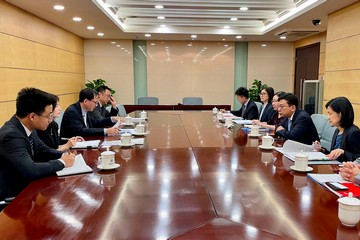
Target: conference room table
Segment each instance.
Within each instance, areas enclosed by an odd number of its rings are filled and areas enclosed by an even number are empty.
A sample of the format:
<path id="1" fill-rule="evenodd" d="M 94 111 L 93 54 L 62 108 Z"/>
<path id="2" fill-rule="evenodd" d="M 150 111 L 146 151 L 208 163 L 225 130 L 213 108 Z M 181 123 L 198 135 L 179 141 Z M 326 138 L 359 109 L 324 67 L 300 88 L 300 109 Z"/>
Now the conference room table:
<path id="1" fill-rule="evenodd" d="M 0 214 L 0 239 L 177 239 L 328 239 L 359 239 L 359 225 L 349 228 L 342 226 L 338 218 L 338 209 L 337 196 L 308 178 L 306 173 L 296 173 L 289 169 L 294 163 L 274 150 L 262 150 L 257 147 L 261 144 L 261 137 L 251 138 L 237 124 L 230 130 L 214 118 L 211 111 L 148 111 L 147 127 L 149 134 L 144 137 L 144 144 L 127 147 L 114 146 L 110 148 L 115 154 L 116 163 L 120 164 L 119 168 L 112 170 L 98 170 L 98 157 L 105 148 L 78 150 L 83 156 L 87 164 L 94 170 L 90 173 L 61 177 L 53 176 L 34 181 L 27 186 Z M 329 165 L 314 165 L 313 173 L 333 173 Z M 117 140 L 120 136 L 100 137 L 101 140 Z M 139 113 L 133 112 L 133 117 Z M 281 145 L 281 141 L 274 144 Z"/>

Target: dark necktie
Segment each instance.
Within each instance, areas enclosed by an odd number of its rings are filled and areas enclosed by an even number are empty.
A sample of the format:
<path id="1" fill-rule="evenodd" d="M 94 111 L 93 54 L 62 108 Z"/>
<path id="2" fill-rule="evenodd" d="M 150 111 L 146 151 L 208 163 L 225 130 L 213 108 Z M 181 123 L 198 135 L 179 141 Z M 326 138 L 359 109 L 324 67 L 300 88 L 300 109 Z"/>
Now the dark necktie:
<path id="1" fill-rule="evenodd" d="M 241 117 L 245 117 L 244 116 L 246 109 L 246 105 L 244 105 L 243 108 L 242 112 Z"/>
<path id="2" fill-rule="evenodd" d="M 292 130 L 291 129 L 292 121 L 291 119 L 288 119 L 288 131 Z"/>
<path id="3" fill-rule="evenodd" d="M 31 150 L 31 154 L 33 157 L 34 153 L 34 140 L 32 136 L 32 134 L 30 134 L 28 138 L 30 144 Z"/>

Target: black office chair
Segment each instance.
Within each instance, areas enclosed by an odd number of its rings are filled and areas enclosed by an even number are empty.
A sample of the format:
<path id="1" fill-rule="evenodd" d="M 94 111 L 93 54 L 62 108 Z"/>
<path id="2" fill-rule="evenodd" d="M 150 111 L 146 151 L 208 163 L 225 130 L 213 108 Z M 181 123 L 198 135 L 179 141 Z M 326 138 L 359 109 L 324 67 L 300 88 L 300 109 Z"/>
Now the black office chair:
<path id="1" fill-rule="evenodd" d="M 11 198 L 6 198 L 0 201 L 0 211 L 2 211 L 6 206 L 10 204 L 10 202 L 16 197 L 9 197 Z"/>

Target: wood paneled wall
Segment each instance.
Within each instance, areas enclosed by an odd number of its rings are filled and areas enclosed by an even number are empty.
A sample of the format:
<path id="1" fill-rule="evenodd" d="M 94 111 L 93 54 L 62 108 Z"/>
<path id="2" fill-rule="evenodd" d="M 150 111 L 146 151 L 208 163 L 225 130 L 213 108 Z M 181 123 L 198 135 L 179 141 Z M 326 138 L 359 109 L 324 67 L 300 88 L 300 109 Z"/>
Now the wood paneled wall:
<path id="1" fill-rule="evenodd" d="M 83 39 L 77 36 L 5 2 L 0 1 L 0 80 L 2 84 L 0 91 L 0 126 L 15 113 L 15 102 L 18 91 L 24 87 L 35 87 L 56 94 L 60 97 L 60 103 L 63 109 L 73 102 L 77 101 L 79 92 L 84 86 L 84 56 Z"/>
<path id="2" fill-rule="evenodd" d="M 347 96 L 353 105 L 355 113 L 355 124 L 360 125 L 360 97 L 359 93 L 360 89 L 360 36 L 360 29 L 359 25 L 360 19 L 360 3 L 355 4 L 329 15 L 328 23 L 327 40 L 326 48 L 325 69 L 324 94 L 324 103 L 333 98 L 339 96 Z"/>

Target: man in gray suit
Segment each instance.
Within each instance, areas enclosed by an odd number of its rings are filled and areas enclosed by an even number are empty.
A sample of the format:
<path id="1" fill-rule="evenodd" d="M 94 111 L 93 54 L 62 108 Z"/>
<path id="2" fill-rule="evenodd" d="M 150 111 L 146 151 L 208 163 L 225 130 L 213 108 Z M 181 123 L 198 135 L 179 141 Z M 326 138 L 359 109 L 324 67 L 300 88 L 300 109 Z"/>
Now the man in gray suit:
<path id="1" fill-rule="evenodd" d="M 4 125 L 0 130 L 0 198 L 2 199 L 16 196 L 23 188 L 33 180 L 46 176 L 53 175 L 58 171 L 73 165 L 75 159 L 75 155 L 71 153 L 64 153 L 48 147 L 39 139 L 35 130 L 45 130 L 53 119 L 52 115 L 53 105 L 57 101 L 52 95 L 35 88 L 24 88 L 18 94 L 16 101 L 16 114 L 8 121 Z"/>

